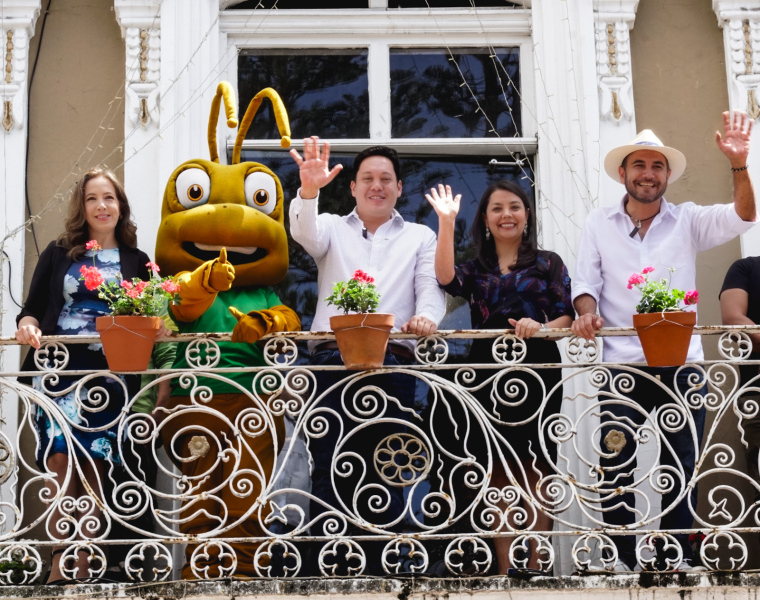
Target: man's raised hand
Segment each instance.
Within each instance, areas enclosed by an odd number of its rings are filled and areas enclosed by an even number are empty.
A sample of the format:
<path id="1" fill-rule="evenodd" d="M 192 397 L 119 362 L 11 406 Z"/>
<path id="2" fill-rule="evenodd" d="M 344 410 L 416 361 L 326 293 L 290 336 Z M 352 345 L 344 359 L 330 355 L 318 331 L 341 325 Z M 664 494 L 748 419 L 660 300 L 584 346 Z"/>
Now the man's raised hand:
<path id="1" fill-rule="evenodd" d="M 460 205 L 461 193 L 453 197 L 452 191 L 449 185 L 444 186 L 440 183 L 437 190 L 431 187 L 431 193 L 424 196 L 433 207 L 441 221 L 449 220 L 454 221 L 459 211 Z"/>
<path id="2" fill-rule="evenodd" d="M 723 112 L 723 120 L 724 134 L 722 135 L 716 131 L 716 142 L 719 148 L 729 160 L 733 168 L 740 168 L 745 166 L 750 148 L 750 142 L 752 129 L 754 121 L 744 112 L 740 111 L 735 111 L 733 117 L 733 123 L 731 119 L 729 112 Z"/>
<path id="3" fill-rule="evenodd" d="M 302 199 L 312 199 L 316 197 L 320 189 L 329 184 L 343 168 L 341 164 L 337 164 L 330 171 L 329 164 L 330 145 L 326 141 L 320 149 L 318 136 L 304 139 L 303 159 L 295 149 L 291 149 L 290 154 L 299 167 L 299 171 L 301 184 L 300 195 Z"/>

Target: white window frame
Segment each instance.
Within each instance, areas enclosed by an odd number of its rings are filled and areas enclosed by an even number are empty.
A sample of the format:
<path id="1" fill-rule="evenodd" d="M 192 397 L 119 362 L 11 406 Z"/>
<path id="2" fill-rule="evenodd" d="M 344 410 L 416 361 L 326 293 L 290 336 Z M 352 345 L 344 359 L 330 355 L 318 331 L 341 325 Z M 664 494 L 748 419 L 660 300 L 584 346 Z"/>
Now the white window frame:
<path id="1" fill-rule="evenodd" d="M 535 115 L 533 52 L 530 9 L 499 8 L 418 10 L 414 9 L 369 9 L 333 10 L 221 10 L 219 25 L 221 52 L 231 58 L 227 74 L 237 93 L 237 51 L 245 49 L 365 49 L 368 53 L 368 79 L 370 114 L 370 136 L 366 139 L 344 139 L 328 140 L 336 152 L 357 152 L 371 143 L 392 146 L 401 154 L 505 156 L 510 153 L 535 154 L 537 146 Z M 389 56 L 392 48 L 444 48 L 448 46 L 454 52 L 456 48 L 501 47 L 520 47 L 520 92 L 524 106 L 521 112 L 523 137 L 497 138 L 391 138 L 391 90 Z M 242 149 L 262 151 L 280 149 L 279 140 L 245 140 Z M 227 139 L 228 149 L 234 141 L 220 126 L 218 139 Z M 302 148 L 302 140 L 293 140 L 293 147 Z"/>

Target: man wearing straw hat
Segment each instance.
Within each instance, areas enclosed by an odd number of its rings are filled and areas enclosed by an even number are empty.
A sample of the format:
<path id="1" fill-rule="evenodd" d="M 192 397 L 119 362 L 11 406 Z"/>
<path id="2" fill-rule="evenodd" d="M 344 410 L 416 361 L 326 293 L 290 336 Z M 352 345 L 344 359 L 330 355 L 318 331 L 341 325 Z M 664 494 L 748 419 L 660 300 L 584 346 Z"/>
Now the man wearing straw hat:
<path id="1" fill-rule="evenodd" d="M 572 292 L 574 306 L 579 316 L 572 326 L 573 333 L 590 341 L 600 327 L 630 327 L 640 293 L 627 287 L 628 276 L 653 266 L 655 278 L 669 277 L 668 269 L 673 268 L 671 288 L 690 290 L 696 288 L 696 254 L 724 243 L 749 230 L 756 220 L 755 197 L 746 164 L 753 121 L 743 112 L 727 113 L 723 113 L 724 134 L 716 133 L 716 144 L 730 162 L 734 183 L 733 204 L 697 205 L 689 201 L 675 206 L 664 199 L 665 189 L 685 172 L 686 159 L 680 151 L 666 146 L 649 130 L 644 131 L 628 144 L 609 151 L 604 164 L 607 175 L 624 184 L 627 192 L 616 206 L 597 208 L 588 215 L 581 236 Z M 629 491 L 644 473 L 636 471 L 635 453 L 646 431 L 641 427 L 654 425 L 648 414 L 658 406 L 677 404 L 675 398 L 663 388 L 673 390 L 676 382 L 681 394 L 690 389 L 686 377 L 695 370 L 683 369 L 674 383 L 676 368 L 641 368 L 649 377 L 634 375 L 630 391 L 619 382 L 615 390 L 631 401 L 603 404 L 600 446 L 601 456 L 600 510 L 606 524 L 618 527 L 630 526 L 655 514 L 652 510 L 636 511 L 634 493 Z M 662 493 L 662 512 L 661 529 L 690 529 L 694 520 L 688 502 L 696 509 L 696 488 L 688 496 L 683 487 L 692 477 L 704 425 L 705 408 L 692 409 L 697 438 L 696 443 L 688 423 L 683 420 L 670 433 L 659 423 L 661 451 L 658 483 L 672 477 L 672 485 Z M 645 359 L 638 337 L 605 337 L 603 352 L 604 363 L 642 363 Z M 635 536 L 612 536 L 618 552 L 615 570 L 632 570 L 637 564 Z M 677 564 L 678 549 L 661 538 L 654 540 L 659 562 L 656 567 Z M 693 570 L 693 554 L 686 534 L 674 535 L 684 555 L 679 570 Z M 692 336 L 687 363 L 704 360 L 700 336 Z M 610 369 L 613 379 L 625 371 Z M 681 469 L 686 482 L 681 483 Z"/>

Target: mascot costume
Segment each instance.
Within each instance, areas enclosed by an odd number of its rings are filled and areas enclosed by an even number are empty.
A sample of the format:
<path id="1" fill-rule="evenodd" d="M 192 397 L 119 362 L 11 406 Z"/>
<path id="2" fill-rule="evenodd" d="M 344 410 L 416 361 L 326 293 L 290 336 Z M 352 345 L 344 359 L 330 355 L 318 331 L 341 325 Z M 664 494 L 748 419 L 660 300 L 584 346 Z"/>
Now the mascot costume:
<path id="1" fill-rule="evenodd" d="M 169 307 L 180 333 L 232 332 L 232 342 L 220 342 L 219 368 L 262 366 L 266 364 L 257 341 L 267 333 L 301 330 L 298 316 L 281 302 L 269 286 L 282 282 L 289 268 L 282 188 L 277 176 L 265 166 L 251 162 L 240 163 L 241 145 L 263 98 L 271 100 L 284 148 L 290 145 L 288 118 L 279 95 L 269 87 L 257 94 L 251 102 L 239 128 L 230 165 L 219 164 L 215 131 L 223 98 L 229 128 L 237 126 L 234 92 L 228 82 L 221 82 L 213 99 L 208 129 L 210 160 L 197 159 L 185 162 L 173 171 L 165 190 L 155 256 L 163 274 L 173 275 L 180 286 L 181 304 Z M 211 377 L 198 377 L 197 385 L 207 387 L 214 394 L 210 401 L 201 389 L 189 392 L 195 383 L 176 379 L 161 431 L 166 452 L 183 474 L 178 487 L 185 501 L 176 518 L 182 533 L 189 536 L 245 538 L 265 536 L 259 521 L 269 511 L 257 501 L 272 472 L 277 450 L 284 438 L 284 421 L 267 410 L 263 398 L 254 387 L 254 373 L 224 373 L 224 377 L 240 386 Z M 223 576 L 231 570 L 231 558 L 218 543 L 188 545 L 187 556 L 193 553 L 193 567 L 186 561 L 181 577 L 194 578 L 193 570 L 208 577 Z M 253 557 L 259 544 L 230 542 L 237 559 L 236 575 L 256 576 Z M 179 344 L 174 368 L 189 368 L 186 344 Z M 190 359 L 200 354 L 190 347 Z"/>

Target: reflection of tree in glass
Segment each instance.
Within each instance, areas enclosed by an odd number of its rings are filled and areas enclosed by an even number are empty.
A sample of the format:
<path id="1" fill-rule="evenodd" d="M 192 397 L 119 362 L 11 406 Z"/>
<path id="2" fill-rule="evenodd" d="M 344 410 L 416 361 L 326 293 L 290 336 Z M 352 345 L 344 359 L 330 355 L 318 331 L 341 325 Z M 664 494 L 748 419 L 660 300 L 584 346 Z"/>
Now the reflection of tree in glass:
<path id="1" fill-rule="evenodd" d="M 518 135 L 521 120 L 519 96 L 509 82 L 519 83 L 519 49 L 497 49 L 497 57 L 493 60 L 490 54 L 454 54 L 455 65 L 445 51 L 400 52 L 391 54 L 392 106 L 392 137 L 493 137 L 497 136 L 481 113 L 477 111 L 478 104 L 495 126 L 499 136 L 509 137 Z M 472 91 L 462 84 L 462 74 Z M 495 61 L 501 61 L 502 69 Z"/>
<path id="2" fill-rule="evenodd" d="M 367 87 L 367 58 L 364 54 L 294 55 L 269 54 L 257 55 L 241 54 L 238 60 L 239 109 L 241 116 L 254 95 L 266 87 L 273 87 L 281 97 L 288 111 L 293 138 L 315 135 L 330 138 L 365 138 L 369 136 L 369 105 Z M 254 120 L 247 134 L 247 139 L 278 139 L 279 135 L 271 106 L 265 102 L 260 109 L 262 113 Z"/>

